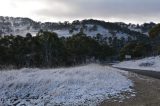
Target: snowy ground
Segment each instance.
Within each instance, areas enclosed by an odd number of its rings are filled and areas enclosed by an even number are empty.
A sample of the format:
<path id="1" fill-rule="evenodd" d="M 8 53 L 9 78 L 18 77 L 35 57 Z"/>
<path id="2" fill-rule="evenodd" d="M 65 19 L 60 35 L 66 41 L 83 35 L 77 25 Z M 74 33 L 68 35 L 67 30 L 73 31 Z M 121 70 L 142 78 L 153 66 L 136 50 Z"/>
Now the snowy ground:
<path id="1" fill-rule="evenodd" d="M 132 69 L 138 69 L 152 71 L 159 71 L 160 73 L 160 57 L 158 56 L 154 57 L 151 57 L 138 60 L 125 61 L 117 64 L 113 65 L 113 67 L 125 68 Z"/>
<path id="2" fill-rule="evenodd" d="M 2 106 L 15 105 L 19 106 L 21 105 L 34 106 L 36 105 L 41 106 L 66 105 L 64 106 L 84 105 L 88 105 L 93 106 L 98 104 L 104 100 L 106 100 L 110 98 L 108 97 L 114 96 L 120 98 L 124 98 L 124 96 L 119 94 L 122 92 L 130 92 L 134 91 L 130 88 L 133 86 L 133 82 L 119 72 L 120 70 L 112 68 L 106 66 L 102 66 L 95 64 L 89 64 L 91 65 L 82 66 L 71 68 L 48 69 L 44 70 L 36 69 L 26 69 L 7 71 L 1 71 L 0 74 L 0 105 Z"/>

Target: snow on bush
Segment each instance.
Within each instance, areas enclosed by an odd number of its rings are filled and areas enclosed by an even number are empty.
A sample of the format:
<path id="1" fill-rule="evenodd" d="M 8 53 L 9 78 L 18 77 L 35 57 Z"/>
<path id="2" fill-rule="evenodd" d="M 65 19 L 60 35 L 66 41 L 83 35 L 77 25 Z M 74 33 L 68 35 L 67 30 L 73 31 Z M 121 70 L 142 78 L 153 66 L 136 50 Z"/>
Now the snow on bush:
<path id="1" fill-rule="evenodd" d="M 131 86 L 133 86 L 133 83 L 128 79 L 124 76 L 122 75 L 118 72 L 119 70 L 113 68 L 102 66 L 95 64 L 89 64 L 91 65 L 82 66 L 71 68 L 48 69 L 41 70 L 39 69 L 27 69 L 27 68 L 19 70 L 5 71 L 1 71 L 0 74 L 0 105 L 16 105 L 18 106 L 23 105 L 32 106 L 36 105 L 41 106 L 66 105 L 64 106 L 77 105 L 88 105 L 93 106 L 98 104 L 104 100 L 110 99 L 109 98 L 109 96 L 116 96 L 120 98 L 122 97 L 123 99 L 123 95 L 120 95 L 121 92 L 132 92 Z"/>
<path id="2" fill-rule="evenodd" d="M 150 57 L 138 60 L 134 60 L 121 62 L 117 64 L 113 65 L 113 67 L 125 68 L 132 69 L 139 69 L 143 70 L 156 71 L 160 71 L 160 57 L 158 56 L 154 57 Z"/>

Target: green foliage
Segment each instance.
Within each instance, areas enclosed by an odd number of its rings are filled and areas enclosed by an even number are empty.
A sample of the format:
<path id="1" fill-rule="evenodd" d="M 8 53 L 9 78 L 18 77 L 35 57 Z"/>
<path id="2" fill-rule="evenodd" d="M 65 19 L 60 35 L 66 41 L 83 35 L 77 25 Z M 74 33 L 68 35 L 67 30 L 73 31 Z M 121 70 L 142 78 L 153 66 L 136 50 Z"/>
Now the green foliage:
<path id="1" fill-rule="evenodd" d="M 114 54 L 113 52 L 114 52 L 112 48 L 107 45 L 107 43 L 102 43 L 93 38 L 87 36 L 82 33 L 80 33 L 71 37 L 65 38 L 66 37 L 59 38 L 57 34 L 41 30 L 37 35 L 38 36 L 33 36 L 29 33 L 25 36 L 27 37 L 15 36 L 5 36 L 0 38 L 0 65 L 13 65 L 17 67 L 53 67 L 80 64 L 85 63 L 91 61 L 100 60 L 105 60 L 110 56 Z"/>
<path id="2" fill-rule="evenodd" d="M 158 55 L 160 55 L 160 46 L 158 46 L 157 49 Z"/>
<path id="3" fill-rule="evenodd" d="M 153 28 L 150 30 L 149 34 L 150 38 L 154 38 L 160 35 L 160 24 L 157 25 Z"/>
<path id="4" fill-rule="evenodd" d="M 133 57 L 131 58 L 135 58 L 142 57 L 147 55 L 151 52 L 151 48 L 152 49 L 150 44 L 141 42 L 131 42 L 127 44 L 121 49 L 120 54 L 121 59 L 124 59 L 125 57 L 125 55 L 130 55 Z"/>

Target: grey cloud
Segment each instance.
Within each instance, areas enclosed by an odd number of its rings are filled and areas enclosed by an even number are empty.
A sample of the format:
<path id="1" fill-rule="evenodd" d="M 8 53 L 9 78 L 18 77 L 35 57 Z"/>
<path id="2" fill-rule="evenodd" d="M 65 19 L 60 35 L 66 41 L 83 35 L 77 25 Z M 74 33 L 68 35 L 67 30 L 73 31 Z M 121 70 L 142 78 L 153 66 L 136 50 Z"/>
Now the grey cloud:
<path id="1" fill-rule="evenodd" d="M 123 18 L 127 17 L 128 19 L 141 18 L 140 20 L 144 19 L 145 20 L 154 19 L 150 21 L 153 21 L 159 17 L 160 17 L 160 0 L 32 0 L 33 1 L 38 1 L 44 3 L 46 6 L 47 7 L 37 11 L 36 10 L 34 14 L 41 15 L 43 15 L 47 17 L 54 17 L 52 16 L 59 18 L 77 18 L 81 17 L 83 18 L 98 17 L 98 18 L 102 17 L 102 18 L 106 17 L 119 18 Z M 59 8 L 55 7 L 56 2 L 57 3 L 61 5 L 62 4 L 62 8 L 61 6 Z M 21 2 L 27 1 L 25 0 L 15 0 Z M 69 11 L 65 11 L 66 7 Z M 65 7 L 64 9 L 63 7 L 64 5 Z M 30 1 L 32 1 L 31 0 L 27 0 Z"/>

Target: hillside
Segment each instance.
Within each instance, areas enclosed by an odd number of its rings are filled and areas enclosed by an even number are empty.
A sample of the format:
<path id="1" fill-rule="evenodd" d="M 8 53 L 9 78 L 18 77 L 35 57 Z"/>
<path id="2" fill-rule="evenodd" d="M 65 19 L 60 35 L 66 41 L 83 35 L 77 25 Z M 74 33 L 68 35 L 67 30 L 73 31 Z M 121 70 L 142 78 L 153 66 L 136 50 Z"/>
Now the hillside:
<path id="1" fill-rule="evenodd" d="M 78 21 L 79 20 L 74 21 L 71 23 L 67 22 L 61 23 L 57 23 L 47 22 L 43 23 L 34 21 L 31 19 L 27 18 L 23 18 L 17 17 L 19 18 L 7 17 L 2 17 L 1 15 L 0 20 L 0 35 L 19 35 L 24 36 L 28 33 L 30 33 L 34 36 L 36 35 L 38 31 L 42 29 L 42 30 L 46 31 L 55 32 L 60 36 L 66 37 L 71 36 L 80 32 L 82 32 L 89 36 L 96 37 L 94 36 L 100 35 L 104 37 L 106 39 L 117 37 L 119 39 L 132 40 L 139 39 L 142 37 L 146 37 L 147 34 L 150 29 L 151 28 L 155 25 L 154 23 L 150 23 L 142 25 L 138 25 L 121 23 L 113 23 L 97 20 L 91 20 L 93 19 L 88 20 Z"/>

